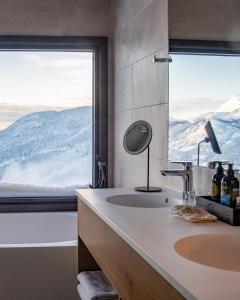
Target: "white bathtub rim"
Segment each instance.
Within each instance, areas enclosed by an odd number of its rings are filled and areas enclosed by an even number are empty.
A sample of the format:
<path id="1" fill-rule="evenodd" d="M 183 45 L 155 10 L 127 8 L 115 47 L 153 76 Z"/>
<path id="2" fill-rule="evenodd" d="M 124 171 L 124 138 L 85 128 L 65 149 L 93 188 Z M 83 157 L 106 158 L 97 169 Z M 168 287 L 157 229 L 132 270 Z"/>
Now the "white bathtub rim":
<path id="1" fill-rule="evenodd" d="M 78 241 L 77 240 L 74 240 L 70 241 L 55 242 L 45 243 L 26 243 L 8 244 L 0 244 L 0 249 L 5 248 L 35 248 L 60 247 L 75 247 L 78 245 Z"/>

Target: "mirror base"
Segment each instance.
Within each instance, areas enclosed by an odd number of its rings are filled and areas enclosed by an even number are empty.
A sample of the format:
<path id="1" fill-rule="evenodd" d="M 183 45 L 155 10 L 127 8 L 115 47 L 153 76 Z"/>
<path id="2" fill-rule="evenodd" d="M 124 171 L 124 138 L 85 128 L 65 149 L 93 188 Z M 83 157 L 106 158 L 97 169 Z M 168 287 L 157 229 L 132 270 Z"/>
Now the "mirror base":
<path id="1" fill-rule="evenodd" d="M 135 187 L 134 189 L 135 191 L 144 192 L 161 192 L 162 190 L 161 188 L 157 187 L 153 187 L 149 186 L 151 187 L 143 186 L 145 187 Z"/>

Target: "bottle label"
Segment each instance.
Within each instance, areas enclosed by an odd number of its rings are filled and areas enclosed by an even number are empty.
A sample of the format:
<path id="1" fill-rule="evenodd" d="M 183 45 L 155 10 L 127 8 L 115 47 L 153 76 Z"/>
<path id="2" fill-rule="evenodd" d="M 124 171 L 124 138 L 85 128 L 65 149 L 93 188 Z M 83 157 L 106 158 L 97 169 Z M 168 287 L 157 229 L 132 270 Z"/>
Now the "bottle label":
<path id="1" fill-rule="evenodd" d="M 232 196 L 225 194 L 221 196 L 221 204 L 222 204 L 226 206 L 230 206 L 231 202 L 231 197 Z"/>
<path id="2" fill-rule="evenodd" d="M 214 198 L 218 197 L 219 193 L 219 190 L 217 184 L 212 184 L 212 197 Z"/>
<path id="3" fill-rule="evenodd" d="M 239 188 L 234 188 L 233 191 L 235 194 L 236 195 L 238 196 L 239 192 Z"/>
<path id="4" fill-rule="evenodd" d="M 240 206 L 240 197 L 238 195 L 236 202 L 236 208 L 238 208 L 239 210 Z"/>

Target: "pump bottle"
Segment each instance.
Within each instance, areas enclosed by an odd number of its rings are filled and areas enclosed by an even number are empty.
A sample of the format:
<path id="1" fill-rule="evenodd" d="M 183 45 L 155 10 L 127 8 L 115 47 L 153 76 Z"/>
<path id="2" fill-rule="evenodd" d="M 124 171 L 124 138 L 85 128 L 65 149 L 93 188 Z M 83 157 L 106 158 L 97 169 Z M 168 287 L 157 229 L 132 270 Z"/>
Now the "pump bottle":
<path id="1" fill-rule="evenodd" d="M 221 183 L 224 176 L 224 170 L 222 164 L 222 162 L 217 162 L 218 165 L 216 169 L 216 173 L 212 176 L 212 200 L 213 200 L 220 203 L 221 197 Z"/>
<path id="2" fill-rule="evenodd" d="M 226 176 L 223 177 L 221 185 L 221 204 L 228 206 L 232 208 L 236 208 L 237 204 L 237 199 L 239 196 L 239 181 L 234 175 L 233 164 L 228 164 L 228 168 L 227 171 Z"/>

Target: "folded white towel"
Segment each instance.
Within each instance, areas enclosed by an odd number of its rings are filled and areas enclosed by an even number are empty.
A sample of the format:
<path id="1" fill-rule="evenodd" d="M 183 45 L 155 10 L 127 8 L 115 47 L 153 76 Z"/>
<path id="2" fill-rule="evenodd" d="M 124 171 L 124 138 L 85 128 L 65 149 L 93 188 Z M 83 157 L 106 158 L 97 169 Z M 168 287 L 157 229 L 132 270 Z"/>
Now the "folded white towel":
<path id="1" fill-rule="evenodd" d="M 173 208 L 172 213 L 179 215 L 178 216 L 186 221 L 193 223 L 202 223 L 213 222 L 217 221 L 217 217 L 209 213 L 204 209 L 196 206 L 178 205 L 177 205 Z"/>
<path id="2" fill-rule="evenodd" d="M 79 296 L 80 296 L 81 300 L 89 300 L 89 298 L 86 294 L 82 286 L 81 285 L 80 283 L 77 288 Z"/>
<path id="3" fill-rule="evenodd" d="M 110 283 L 102 271 L 86 271 L 80 273 L 77 278 L 83 290 L 85 295 L 86 295 L 88 300 L 114 300 L 119 299 L 117 292 L 111 285 Z"/>

